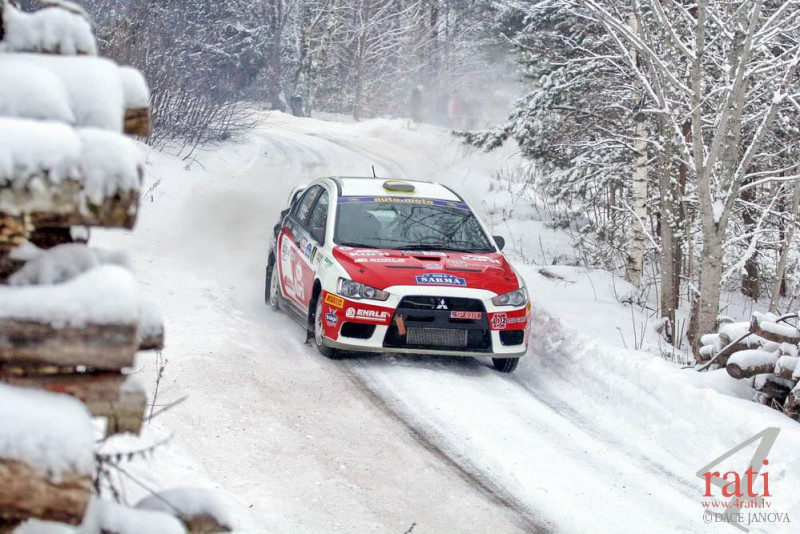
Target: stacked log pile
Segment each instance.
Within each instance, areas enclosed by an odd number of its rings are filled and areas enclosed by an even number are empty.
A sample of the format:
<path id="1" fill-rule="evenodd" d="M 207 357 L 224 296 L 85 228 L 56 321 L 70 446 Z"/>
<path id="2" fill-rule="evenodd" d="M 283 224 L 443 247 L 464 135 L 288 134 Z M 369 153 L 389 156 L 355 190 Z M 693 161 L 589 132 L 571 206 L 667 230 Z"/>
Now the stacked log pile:
<path id="1" fill-rule="evenodd" d="M 730 323 L 721 327 L 718 333 L 705 335 L 702 339 L 703 345 L 698 359 L 699 369 L 705 369 L 714 365 L 725 368 L 731 377 L 750 381 L 755 390 L 754 401 L 779 409 L 796 420 L 800 419 L 800 350 L 800 333 L 797 313 L 780 316 L 763 313 L 754 313 L 749 323 Z"/>

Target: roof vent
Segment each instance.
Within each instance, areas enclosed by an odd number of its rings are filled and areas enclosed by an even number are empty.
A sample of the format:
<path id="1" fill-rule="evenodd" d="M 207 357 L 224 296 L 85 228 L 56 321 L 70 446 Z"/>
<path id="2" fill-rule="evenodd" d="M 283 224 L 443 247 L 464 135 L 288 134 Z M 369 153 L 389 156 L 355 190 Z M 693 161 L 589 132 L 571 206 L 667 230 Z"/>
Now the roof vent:
<path id="1" fill-rule="evenodd" d="M 415 192 L 415 186 L 407 182 L 392 180 L 383 182 L 383 188 L 389 191 L 400 192 Z"/>

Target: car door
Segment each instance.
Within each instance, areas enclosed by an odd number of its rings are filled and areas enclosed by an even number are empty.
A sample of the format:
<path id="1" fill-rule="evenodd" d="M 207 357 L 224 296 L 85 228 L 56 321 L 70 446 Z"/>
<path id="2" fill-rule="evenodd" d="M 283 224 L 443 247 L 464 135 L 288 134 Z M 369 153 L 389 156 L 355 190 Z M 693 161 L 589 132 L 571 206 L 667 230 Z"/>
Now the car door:
<path id="1" fill-rule="evenodd" d="M 306 228 L 306 224 L 320 194 L 324 189 L 320 186 L 315 186 L 308 189 L 293 207 L 286 219 L 278 239 L 278 243 L 281 286 L 284 294 L 289 300 L 302 309 L 307 309 L 310 300 L 313 281 L 313 272 L 309 272 L 311 263 L 305 260 L 306 250 L 311 243 L 309 234 Z"/>

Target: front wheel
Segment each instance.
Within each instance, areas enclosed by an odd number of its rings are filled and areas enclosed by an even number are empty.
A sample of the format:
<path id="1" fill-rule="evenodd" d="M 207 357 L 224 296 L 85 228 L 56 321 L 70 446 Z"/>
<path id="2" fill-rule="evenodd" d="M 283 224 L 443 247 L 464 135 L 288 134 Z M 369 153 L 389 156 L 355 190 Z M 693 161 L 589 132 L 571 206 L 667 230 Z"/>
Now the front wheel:
<path id="1" fill-rule="evenodd" d="M 496 370 L 502 373 L 510 373 L 514 371 L 517 367 L 519 362 L 519 358 L 492 358 L 493 364 Z"/>
<path id="2" fill-rule="evenodd" d="M 319 353 L 328 358 L 333 359 L 340 359 L 340 352 L 336 349 L 324 345 L 322 305 L 323 301 L 321 291 L 316 300 L 314 319 L 314 343 Z"/>
<path id="3" fill-rule="evenodd" d="M 265 289 L 265 302 L 272 310 L 277 311 L 279 310 L 279 301 L 278 301 L 280 289 L 278 286 L 279 277 L 277 271 L 277 267 L 275 263 L 272 263 L 272 265 L 268 265 L 266 272 Z"/>

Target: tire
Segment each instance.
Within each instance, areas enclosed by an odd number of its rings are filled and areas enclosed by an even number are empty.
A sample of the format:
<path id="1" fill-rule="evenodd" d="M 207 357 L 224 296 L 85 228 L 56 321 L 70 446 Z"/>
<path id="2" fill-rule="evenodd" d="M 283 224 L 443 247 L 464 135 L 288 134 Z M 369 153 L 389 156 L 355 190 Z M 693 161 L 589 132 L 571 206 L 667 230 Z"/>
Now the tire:
<path id="1" fill-rule="evenodd" d="M 519 358 L 492 358 L 493 364 L 496 370 L 502 373 L 512 373 L 517 367 L 519 362 Z"/>
<path id="2" fill-rule="evenodd" d="M 313 341 L 319 353 L 330 359 L 338 359 L 341 357 L 341 353 L 336 349 L 324 345 L 324 342 L 322 326 L 322 306 L 323 302 L 321 296 L 321 290 L 318 296 L 317 296 L 314 308 L 315 310 L 313 320 L 313 324 L 314 336 Z"/>
<path id="3" fill-rule="evenodd" d="M 279 300 L 280 289 L 278 286 L 278 276 L 275 262 L 267 266 L 265 284 L 265 304 L 274 311 L 279 311 Z"/>

